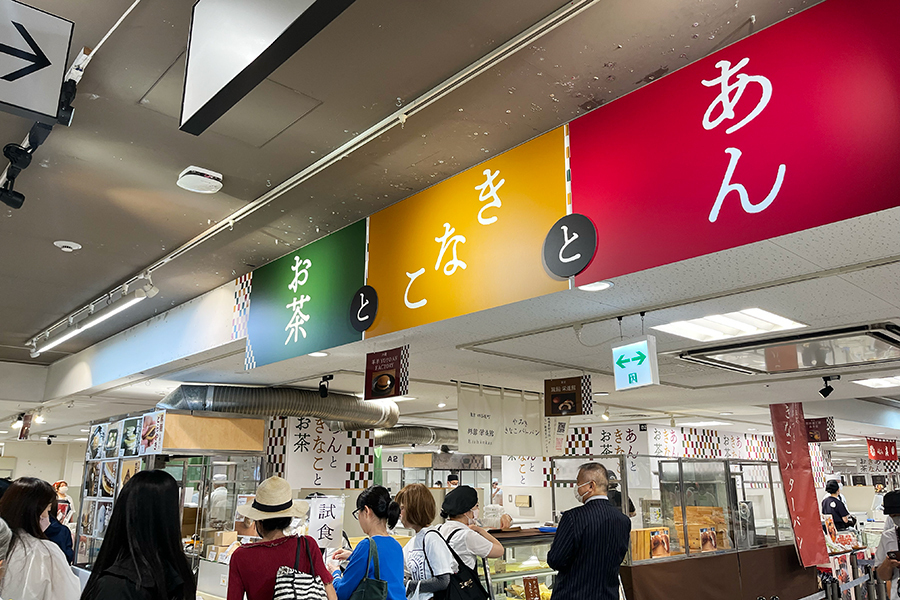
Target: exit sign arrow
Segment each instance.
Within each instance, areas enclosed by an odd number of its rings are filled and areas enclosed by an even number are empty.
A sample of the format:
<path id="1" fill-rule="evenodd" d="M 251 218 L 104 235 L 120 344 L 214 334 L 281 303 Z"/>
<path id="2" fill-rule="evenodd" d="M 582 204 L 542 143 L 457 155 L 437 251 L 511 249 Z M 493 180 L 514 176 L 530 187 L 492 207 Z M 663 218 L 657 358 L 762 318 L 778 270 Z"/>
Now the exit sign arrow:
<path id="1" fill-rule="evenodd" d="M 645 354 L 638 350 L 635 356 L 631 358 L 627 358 L 623 355 L 619 357 L 616 363 L 620 368 L 626 368 L 626 363 L 631 362 L 635 362 L 639 366 L 643 364 L 647 357 Z"/>
<path id="2" fill-rule="evenodd" d="M 0 44 L 0 52 L 32 63 L 17 70 L 7 74 L 2 77 L 3 80 L 11 82 L 50 66 L 51 62 L 32 37 L 24 26 L 18 22 L 12 21 L 13 25 L 30 48 L 32 52 L 28 52 L 5 44 Z"/>

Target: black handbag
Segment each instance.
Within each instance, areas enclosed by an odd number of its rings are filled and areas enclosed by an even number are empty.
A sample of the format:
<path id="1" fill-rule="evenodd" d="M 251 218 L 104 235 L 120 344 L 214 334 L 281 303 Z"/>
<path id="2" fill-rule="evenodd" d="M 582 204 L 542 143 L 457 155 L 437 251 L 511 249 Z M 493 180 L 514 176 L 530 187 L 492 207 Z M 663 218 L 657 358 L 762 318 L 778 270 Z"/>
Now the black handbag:
<path id="1" fill-rule="evenodd" d="M 458 566 L 458 572 L 450 574 L 450 582 L 448 588 L 441 592 L 436 592 L 433 596 L 435 600 L 488 600 L 490 596 L 481 583 L 477 573 L 477 560 L 475 569 L 468 567 L 450 545 L 448 540 L 443 538 L 440 532 L 435 531 L 450 551 Z M 460 530 L 452 532 L 448 539 L 452 539 L 453 535 Z M 423 538 L 423 552 L 425 547 Z M 424 553 L 427 561 L 427 553 Z"/>
<path id="2" fill-rule="evenodd" d="M 369 537 L 369 554 L 367 562 L 364 577 L 348 600 L 386 600 L 388 593 L 388 586 L 387 582 L 380 579 L 380 572 L 378 552 L 374 538 Z M 369 569 L 369 565 L 374 562 L 374 578 L 368 578 Z"/>

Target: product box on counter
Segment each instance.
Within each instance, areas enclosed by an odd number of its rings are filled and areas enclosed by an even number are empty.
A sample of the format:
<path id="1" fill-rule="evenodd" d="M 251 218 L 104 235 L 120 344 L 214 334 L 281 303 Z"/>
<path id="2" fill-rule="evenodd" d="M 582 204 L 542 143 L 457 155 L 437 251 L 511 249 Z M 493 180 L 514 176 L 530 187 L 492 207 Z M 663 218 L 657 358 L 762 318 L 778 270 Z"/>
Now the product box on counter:
<path id="1" fill-rule="evenodd" d="M 237 540 L 237 531 L 219 531 L 215 533 L 214 542 L 214 546 L 228 546 Z"/>

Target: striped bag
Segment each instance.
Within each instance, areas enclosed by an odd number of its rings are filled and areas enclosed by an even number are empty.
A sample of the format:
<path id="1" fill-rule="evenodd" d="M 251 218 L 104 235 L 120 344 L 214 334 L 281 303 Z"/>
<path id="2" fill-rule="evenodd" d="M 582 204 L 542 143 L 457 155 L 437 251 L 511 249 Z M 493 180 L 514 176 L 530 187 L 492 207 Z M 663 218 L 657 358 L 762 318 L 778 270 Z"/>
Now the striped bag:
<path id="1" fill-rule="evenodd" d="M 308 542 L 305 536 L 297 535 L 297 549 L 294 567 L 280 566 L 277 572 L 273 600 L 328 600 L 321 578 L 315 572 Z M 305 547 L 311 572 L 307 573 L 299 571 L 299 564 L 301 544 Z"/>

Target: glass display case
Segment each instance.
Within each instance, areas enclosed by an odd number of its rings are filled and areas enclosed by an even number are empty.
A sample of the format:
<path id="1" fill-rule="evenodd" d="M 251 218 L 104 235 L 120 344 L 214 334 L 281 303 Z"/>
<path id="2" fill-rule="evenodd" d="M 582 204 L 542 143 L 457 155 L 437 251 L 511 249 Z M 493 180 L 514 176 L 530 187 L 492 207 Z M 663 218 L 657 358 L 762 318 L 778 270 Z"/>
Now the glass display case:
<path id="1" fill-rule="evenodd" d="M 516 532 L 492 533 L 504 546 L 504 556 L 496 559 L 484 559 L 483 563 L 487 565 L 488 577 L 488 590 L 493 600 L 525 599 L 524 577 L 535 576 L 540 587 L 542 600 L 549 599 L 556 572 L 547 565 L 547 556 L 554 538 L 553 533 L 542 533 L 537 530 L 524 530 Z"/>

